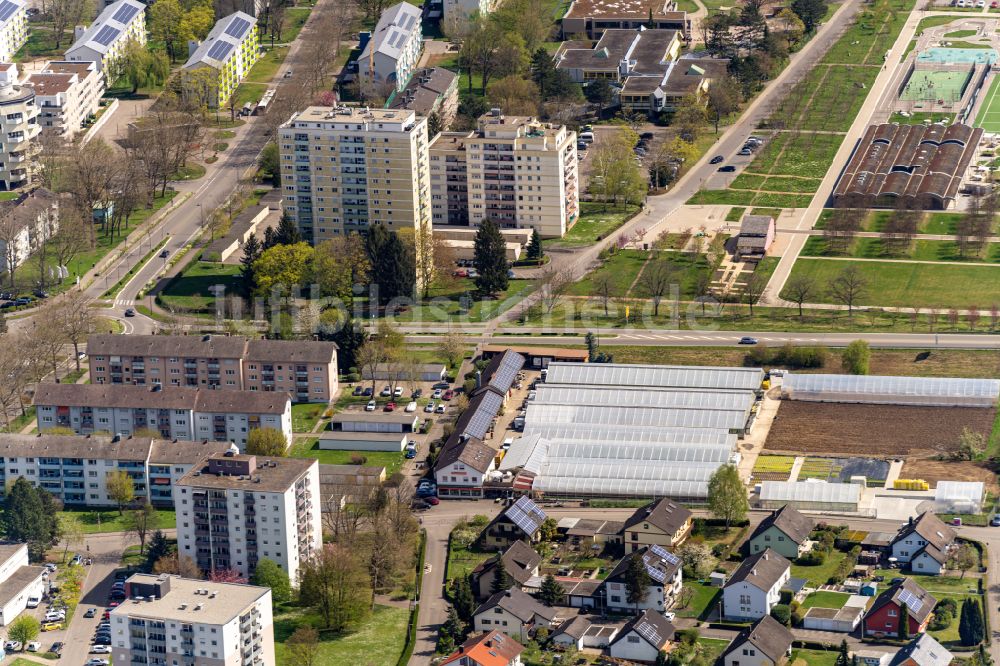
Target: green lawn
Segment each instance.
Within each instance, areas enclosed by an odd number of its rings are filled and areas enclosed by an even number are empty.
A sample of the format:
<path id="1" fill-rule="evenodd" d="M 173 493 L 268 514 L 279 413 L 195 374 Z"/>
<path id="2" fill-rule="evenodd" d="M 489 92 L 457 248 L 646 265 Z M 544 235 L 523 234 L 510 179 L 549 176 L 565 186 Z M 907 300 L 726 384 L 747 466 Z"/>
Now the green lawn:
<path id="1" fill-rule="evenodd" d="M 795 263 L 791 276 L 809 275 L 821 285 L 828 285 L 849 266 L 854 266 L 868 282 L 868 288 L 856 304 L 892 307 L 913 307 L 960 308 L 972 306 L 987 307 L 993 303 L 1000 303 L 1000 266 L 988 264 L 970 265 L 959 264 L 951 265 L 917 264 L 898 261 L 880 261 L 858 262 L 803 258 Z M 830 292 L 822 291 L 809 300 L 822 303 L 836 303 Z"/>
<path id="2" fill-rule="evenodd" d="M 555 245 L 589 245 L 608 236 L 612 232 L 623 224 L 639 210 L 637 206 L 629 207 L 621 211 L 593 202 L 580 202 L 581 212 L 579 219 L 566 234 L 562 239 L 551 241 Z"/>
<path id="3" fill-rule="evenodd" d="M 619 250 L 606 261 L 602 266 L 571 285 L 569 289 L 569 294 L 585 296 L 597 296 L 596 285 L 607 274 L 612 280 L 614 294 L 624 295 L 635 279 L 644 264 L 649 253 L 639 250 Z"/>
<path id="4" fill-rule="evenodd" d="M 817 650 L 797 649 L 792 652 L 790 662 L 791 666 L 835 666 L 836 661 L 839 653 L 835 650 Z"/>
<path id="5" fill-rule="evenodd" d="M 511 308 L 533 291 L 535 284 L 534 280 L 510 279 L 508 289 L 493 299 L 482 299 L 475 296 L 475 285 L 473 280 L 463 278 L 448 280 L 431 288 L 430 300 L 415 306 L 391 312 L 392 318 L 398 323 L 407 323 L 417 321 L 448 321 L 458 318 L 465 318 L 471 322 L 482 322 L 493 318 Z"/>
<path id="6" fill-rule="evenodd" d="M 284 21 L 280 36 L 280 42 L 284 44 L 289 44 L 297 38 L 308 18 L 311 12 L 311 8 L 307 7 L 289 7 L 284 9 Z"/>
<path id="7" fill-rule="evenodd" d="M 701 656 L 705 659 L 700 663 L 714 664 L 730 644 L 727 640 L 699 637 L 697 642 L 702 648 Z"/>
<path id="8" fill-rule="evenodd" d="M 328 405 L 325 403 L 297 403 L 292 405 L 292 422 L 293 432 L 298 433 L 306 433 L 311 432 L 316 423 Z"/>
<path id="9" fill-rule="evenodd" d="M 193 261 L 185 267 L 183 271 L 170 281 L 158 296 L 158 301 L 165 307 L 175 311 L 190 312 L 213 313 L 217 297 L 212 293 L 211 288 L 221 284 L 225 289 L 225 294 L 239 293 L 243 281 L 239 278 L 240 266 L 213 262 Z"/>
<path id="10" fill-rule="evenodd" d="M 354 629 L 341 633 L 321 632 L 318 652 L 314 666 L 334 666 L 344 664 L 364 664 L 374 666 L 395 666 L 404 648 L 409 613 L 406 609 L 377 605 L 373 613 Z M 318 627 L 323 623 L 318 616 L 297 610 L 275 613 L 274 622 L 275 657 L 278 665 L 297 666 L 285 643 L 296 629 L 304 624 L 311 624 Z"/>
<path id="11" fill-rule="evenodd" d="M 793 563 L 791 569 L 791 576 L 793 577 L 806 579 L 811 587 L 816 587 L 826 584 L 840 564 L 848 555 L 838 550 L 832 550 L 827 556 L 823 564 L 814 566 L 806 566 Z"/>
<path id="12" fill-rule="evenodd" d="M 366 451 L 331 450 L 318 449 L 318 439 L 312 438 L 306 438 L 293 444 L 289 451 L 289 456 L 299 458 L 315 458 L 322 464 L 355 464 L 352 458 L 359 456 L 365 458 L 365 464 L 371 466 L 381 466 L 386 468 L 387 477 L 399 470 L 404 462 L 404 454 L 400 452 Z"/>
<path id="13" fill-rule="evenodd" d="M 811 594 L 806 598 L 802 604 L 802 608 L 806 609 L 815 607 L 833 609 L 839 609 L 843 607 L 850 595 L 836 592 L 824 591 L 819 591 Z"/>
<path id="14" fill-rule="evenodd" d="M 674 609 L 679 617 L 704 618 L 716 602 L 721 600 L 721 588 L 716 587 L 703 583 L 695 581 L 684 581 L 684 587 L 693 590 L 694 593 L 690 602 L 686 607 L 682 608 L 675 607 Z"/>
<path id="15" fill-rule="evenodd" d="M 121 532 L 126 530 L 124 518 L 115 509 L 97 510 L 78 510 L 68 509 L 60 512 L 60 516 L 69 519 L 75 518 L 80 524 L 84 533 L 89 534 L 112 532 Z M 157 522 L 154 529 L 168 529 L 176 526 L 176 519 L 174 509 L 157 508 Z"/>

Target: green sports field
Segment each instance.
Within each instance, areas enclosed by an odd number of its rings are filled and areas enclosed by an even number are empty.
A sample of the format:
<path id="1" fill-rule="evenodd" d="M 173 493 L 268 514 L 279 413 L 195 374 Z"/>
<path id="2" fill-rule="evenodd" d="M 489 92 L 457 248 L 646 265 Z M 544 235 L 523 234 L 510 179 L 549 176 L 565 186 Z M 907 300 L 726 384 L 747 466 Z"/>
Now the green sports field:
<path id="1" fill-rule="evenodd" d="M 984 129 L 984 131 L 993 133 L 1000 132 L 1000 76 L 994 75 L 993 80 L 980 107 L 975 123 L 976 126 Z"/>
<path id="2" fill-rule="evenodd" d="M 900 98 L 906 101 L 930 101 L 941 100 L 954 103 L 960 99 L 971 74 L 971 70 L 962 72 L 950 71 L 918 70 L 913 72 Z"/>

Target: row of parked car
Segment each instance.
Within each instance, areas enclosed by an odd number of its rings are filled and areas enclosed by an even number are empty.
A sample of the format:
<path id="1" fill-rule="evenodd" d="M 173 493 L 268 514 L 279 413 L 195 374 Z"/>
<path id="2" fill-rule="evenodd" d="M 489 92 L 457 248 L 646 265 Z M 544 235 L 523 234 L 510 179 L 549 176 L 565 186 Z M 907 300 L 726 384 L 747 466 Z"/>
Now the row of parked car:
<path id="1" fill-rule="evenodd" d="M 744 144 L 737 154 L 743 156 L 747 156 L 751 155 L 764 144 L 764 139 L 756 136 L 750 136 Z M 728 173 L 735 172 L 736 167 L 732 165 L 724 165 L 718 169 L 719 172 Z M 710 160 L 710 164 L 719 164 L 725 160 L 724 156 L 720 155 L 716 155 Z"/>

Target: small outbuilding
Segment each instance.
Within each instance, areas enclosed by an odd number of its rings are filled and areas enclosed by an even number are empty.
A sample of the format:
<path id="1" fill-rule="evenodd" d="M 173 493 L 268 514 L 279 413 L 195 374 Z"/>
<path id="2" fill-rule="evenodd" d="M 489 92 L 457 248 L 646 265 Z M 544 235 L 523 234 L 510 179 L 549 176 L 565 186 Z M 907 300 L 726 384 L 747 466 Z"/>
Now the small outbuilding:
<path id="1" fill-rule="evenodd" d="M 808 609 L 803 619 L 803 628 L 824 631 L 847 633 L 853 632 L 862 619 L 865 613 L 865 606 L 870 598 L 858 595 L 852 595 L 844 606 L 838 609 L 815 607 Z"/>
<path id="2" fill-rule="evenodd" d="M 584 638 L 587 632 L 592 627 L 591 622 L 582 616 L 576 616 L 564 622 L 556 629 L 551 633 L 551 639 L 554 644 L 566 647 L 572 647 L 579 650 L 584 648 Z"/>
<path id="3" fill-rule="evenodd" d="M 775 221 L 773 217 L 766 215 L 756 215 L 748 214 L 743 217 L 739 234 L 737 238 L 736 259 L 746 261 L 757 261 L 764 258 L 775 237 Z"/>
<path id="4" fill-rule="evenodd" d="M 763 481 L 759 496 L 759 508 L 773 510 L 779 509 L 786 505 L 798 510 L 854 513 L 858 511 L 861 495 L 861 485 L 849 483 L 833 483 L 809 481 L 798 482 L 776 481 Z"/>
<path id="5" fill-rule="evenodd" d="M 407 437 L 405 433 L 389 432 L 358 432 L 354 431 L 342 432 L 326 431 L 321 433 L 318 442 L 318 448 L 325 450 L 372 451 L 384 451 L 401 452 L 406 445 Z"/>
<path id="6" fill-rule="evenodd" d="M 374 412 L 352 411 L 335 414 L 331 420 L 331 431 L 335 432 L 398 433 L 407 433 L 416 431 L 419 418 L 416 414 L 402 411 L 390 412 Z"/>

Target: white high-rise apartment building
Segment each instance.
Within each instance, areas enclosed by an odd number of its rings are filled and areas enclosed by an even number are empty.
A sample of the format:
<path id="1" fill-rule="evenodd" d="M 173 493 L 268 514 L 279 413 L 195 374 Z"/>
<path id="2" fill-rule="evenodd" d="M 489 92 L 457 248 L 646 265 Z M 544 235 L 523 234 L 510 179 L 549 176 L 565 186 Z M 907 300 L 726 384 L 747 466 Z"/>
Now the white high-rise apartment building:
<path id="1" fill-rule="evenodd" d="M 0 65 L 0 150 L 3 156 L 0 160 L 0 186 L 6 190 L 15 189 L 29 183 L 34 169 L 35 158 L 39 149 L 36 139 L 42 130 L 38 122 L 39 109 L 36 103 L 34 90 L 29 86 L 18 84 L 17 65 L 4 63 Z"/>
<path id="2" fill-rule="evenodd" d="M 408 110 L 312 106 L 296 114 L 280 128 L 281 169 L 285 212 L 297 225 L 304 239 L 314 244 L 341 234 L 364 231 L 376 222 L 396 231 L 404 229 L 431 231 L 431 220 L 427 120 Z"/>
<path id="3" fill-rule="evenodd" d="M 95 62 L 80 62 L 57 61 L 48 63 L 43 70 L 28 77 L 26 83 L 34 89 L 40 113 L 38 122 L 44 133 L 70 139 L 83 128 L 87 120 L 98 112 L 105 87 L 104 76 Z"/>
<path id="4" fill-rule="evenodd" d="M 208 457 L 177 482 L 174 494 L 179 555 L 190 557 L 204 571 L 233 569 L 245 576 L 251 576 L 261 558 L 272 560 L 287 571 L 291 580 L 297 580 L 300 564 L 321 546 L 322 532 L 318 460 L 312 459 L 275 458 L 238 454 L 231 451 Z"/>
<path id="5" fill-rule="evenodd" d="M 271 590 L 265 587 L 204 581 L 172 575 L 135 574 L 125 581 L 126 600 L 110 612 L 112 658 L 115 664 L 143 664 L 151 666 L 275 666 L 275 658 Z"/>
<path id="6" fill-rule="evenodd" d="M 476 226 L 489 217 L 504 228 L 535 228 L 543 238 L 561 238 L 579 217 L 579 185 L 576 134 L 564 126 L 541 122 L 532 117 L 507 117 L 495 110 L 479 118 L 478 128 L 462 136 L 455 133 L 440 133 L 430 147 L 431 188 L 434 224 L 461 223 L 466 219 L 468 224 Z M 461 214 L 464 205 L 468 217 Z"/>

